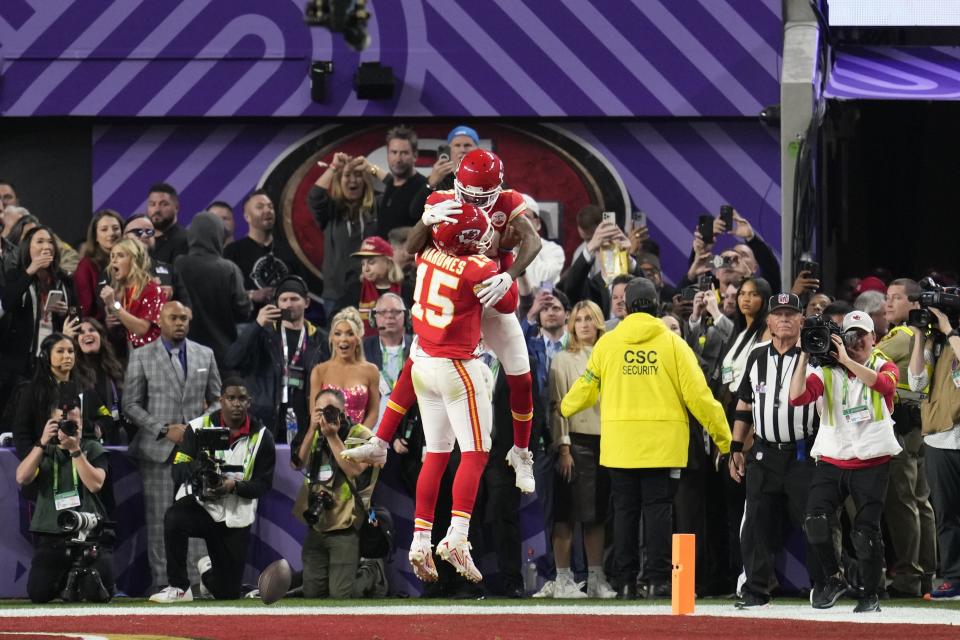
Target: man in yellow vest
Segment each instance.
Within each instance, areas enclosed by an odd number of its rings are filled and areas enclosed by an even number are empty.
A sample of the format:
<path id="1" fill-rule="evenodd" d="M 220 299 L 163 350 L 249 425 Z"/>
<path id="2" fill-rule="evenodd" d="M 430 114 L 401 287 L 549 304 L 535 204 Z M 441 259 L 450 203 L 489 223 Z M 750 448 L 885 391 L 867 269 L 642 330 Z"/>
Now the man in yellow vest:
<path id="1" fill-rule="evenodd" d="M 887 589 L 891 597 L 916 598 L 931 592 L 933 575 L 936 571 L 936 525 L 933 508 L 930 503 L 930 489 L 925 475 L 920 413 L 920 401 L 925 391 L 914 392 L 910 390 L 908 370 L 915 329 L 906 325 L 910 310 L 918 308 L 918 303 L 909 301 L 911 296 L 917 296 L 921 291 L 917 282 L 906 277 L 891 282 L 887 289 L 884 313 L 890 329 L 876 347 L 876 352 L 883 358 L 897 365 L 899 373 L 895 406 L 893 410 L 894 428 L 903 450 L 890 460 L 889 484 L 884 514 L 894 555 L 892 584 Z"/>
<path id="2" fill-rule="evenodd" d="M 636 582 L 639 571 L 638 537 L 640 516 L 642 511 L 645 543 L 644 570 L 648 598 L 670 597 L 672 506 L 682 467 L 686 467 L 689 441 L 688 410 L 704 426 L 722 453 L 729 453 L 731 434 L 721 405 L 713 398 L 693 350 L 657 318 L 658 298 L 654 284 L 646 278 L 635 278 L 628 283 L 625 292 L 628 316 L 596 343 L 585 371 L 561 401 L 560 413 L 566 418 L 601 401 L 600 465 L 609 468 L 614 506 L 614 562 L 620 599 L 631 599 L 637 596 Z"/>
<path id="3" fill-rule="evenodd" d="M 836 364 L 820 367 L 809 367 L 809 354 L 803 351 L 791 380 L 790 402 L 794 407 L 812 403 L 822 398 L 820 427 L 810 454 L 818 461 L 809 490 L 804 529 L 807 539 L 818 555 L 827 578 L 825 584 L 816 584 L 810 601 L 815 609 L 831 608 L 848 589 L 833 543 L 832 530 L 838 526 L 836 511 L 848 495 L 852 498 L 856 509 L 851 536 L 863 585 L 854 613 L 879 611 L 879 592 L 883 587 L 883 543 L 880 527 L 888 481 L 890 457 L 902 451 L 893 431 L 892 409 L 899 372 L 896 365 L 873 353 L 876 340 L 873 321 L 864 311 L 853 311 L 845 315 L 842 325 L 843 337 L 831 335 Z"/>

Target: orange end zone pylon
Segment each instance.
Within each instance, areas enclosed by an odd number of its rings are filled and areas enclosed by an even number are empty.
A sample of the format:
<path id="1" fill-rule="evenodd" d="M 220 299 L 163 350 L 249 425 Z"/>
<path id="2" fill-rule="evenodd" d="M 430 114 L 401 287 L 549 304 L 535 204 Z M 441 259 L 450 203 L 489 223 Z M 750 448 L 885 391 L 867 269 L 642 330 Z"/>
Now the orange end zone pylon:
<path id="1" fill-rule="evenodd" d="M 695 605 L 695 561 L 696 551 L 694 534 L 674 534 L 672 540 L 672 615 L 684 615 L 693 613 Z"/>

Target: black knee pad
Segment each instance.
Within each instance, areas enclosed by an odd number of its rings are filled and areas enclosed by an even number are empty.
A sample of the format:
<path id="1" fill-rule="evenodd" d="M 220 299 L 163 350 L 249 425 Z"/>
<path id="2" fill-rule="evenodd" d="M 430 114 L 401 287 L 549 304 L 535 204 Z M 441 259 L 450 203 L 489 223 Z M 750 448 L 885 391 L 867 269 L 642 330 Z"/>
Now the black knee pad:
<path id="1" fill-rule="evenodd" d="M 858 529 L 854 529 L 851 533 L 851 541 L 858 559 L 873 559 L 878 558 L 883 555 L 883 550 L 882 541 L 879 532 L 870 530 Z"/>
<path id="2" fill-rule="evenodd" d="M 832 542 L 832 535 L 830 523 L 826 514 L 811 514 L 806 516 L 803 524 L 803 528 L 808 540 L 812 544 L 820 544 Z"/>

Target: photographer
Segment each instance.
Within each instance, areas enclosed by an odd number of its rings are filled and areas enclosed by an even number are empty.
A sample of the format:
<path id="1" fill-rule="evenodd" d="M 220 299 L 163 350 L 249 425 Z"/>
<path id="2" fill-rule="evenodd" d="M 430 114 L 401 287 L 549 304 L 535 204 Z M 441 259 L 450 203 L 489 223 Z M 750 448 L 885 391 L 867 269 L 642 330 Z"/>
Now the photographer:
<path id="1" fill-rule="evenodd" d="M 909 367 L 910 390 L 922 391 L 929 386 L 929 395 L 920 405 L 926 475 L 931 490 L 930 495 L 935 514 L 939 552 L 939 573 L 946 581 L 930 593 L 933 600 L 949 600 L 960 596 L 960 427 L 960 377 L 957 354 L 960 354 L 960 334 L 951 321 L 940 309 L 929 307 L 929 311 L 935 321 L 936 330 L 924 341 L 924 330 L 914 331 L 914 344 Z M 927 317 L 918 322 L 912 316 L 910 323 L 926 325 Z"/>
<path id="2" fill-rule="evenodd" d="M 810 453 L 817 461 L 809 489 L 804 528 L 807 539 L 818 555 L 827 581 L 815 585 L 811 601 L 815 609 L 831 608 L 847 590 L 848 585 L 838 562 L 831 531 L 838 527 L 836 510 L 848 496 L 852 497 L 856 510 L 851 535 L 863 586 L 854 612 L 880 611 L 878 593 L 883 587 L 883 568 L 884 550 L 880 524 L 888 481 L 890 457 L 902 451 L 893 431 L 892 411 L 899 373 L 897 366 L 872 352 L 876 339 L 872 319 L 862 311 L 852 311 L 844 317 L 841 336 L 830 332 L 832 360 L 807 368 L 810 358 L 808 341 L 801 337 L 802 351 L 790 385 L 790 404 L 795 407 L 812 403 L 823 397 L 822 421 Z"/>
<path id="3" fill-rule="evenodd" d="M 167 603 L 193 600 L 187 573 L 188 538 L 203 538 L 210 556 L 200 559 L 198 566 L 201 576 L 201 593 L 206 589 L 217 599 L 237 599 L 241 596 L 242 577 L 246 563 L 250 527 L 255 521 L 258 500 L 271 489 L 275 464 L 275 449 L 272 435 L 257 418 L 249 414 L 250 397 L 244 381 L 237 376 L 224 379 L 219 412 L 190 421 L 178 446 L 172 472 L 176 489 L 176 500 L 164 515 L 164 539 L 169 586 L 149 598 L 154 602 Z M 221 451 L 204 450 L 205 429 L 226 427 L 229 431 L 228 448 Z"/>
<path id="4" fill-rule="evenodd" d="M 64 532 L 59 523 L 64 513 L 73 510 L 103 518 L 105 510 L 98 496 L 106 480 L 108 464 L 105 450 L 97 441 L 81 437 L 83 427 L 79 397 L 63 403 L 63 408 L 54 410 L 33 447 L 17 467 L 16 480 L 19 486 L 36 485 L 38 496 L 30 528 L 35 535 L 35 551 L 28 578 L 27 591 L 31 602 L 45 603 L 62 594 L 66 600 L 77 599 L 66 586 L 73 568 L 67 559 L 86 564 L 86 571 L 77 575 L 77 593 L 88 601 L 108 602 L 114 590 L 111 551 L 90 541 L 85 543 L 77 542 L 87 533 L 99 533 L 95 528 L 93 532 Z"/>
<path id="5" fill-rule="evenodd" d="M 385 594 L 382 564 L 375 562 L 360 564 L 359 545 L 359 529 L 362 523 L 356 512 L 366 513 L 375 483 L 375 472 L 366 464 L 343 459 L 340 454 L 346 449 L 345 441 L 355 438 L 364 441 L 372 437 L 371 432 L 361 424 L 351 425 L 344 412 L 345 401 L 342 393 L 334 389 L 323 389 L 316 397 L 309 427 L 300 446 L 299 456 L 308 475 L 294 506 L 294 515 L 309 525 L 302 552 L 303 576 L 303 595 L 307 598 L 329 597 L 339 599 Z M 358 509 L 355 503 L 357 499 L 362 500 Z M 361 494 L 355 495 L 354 488 Z"/>

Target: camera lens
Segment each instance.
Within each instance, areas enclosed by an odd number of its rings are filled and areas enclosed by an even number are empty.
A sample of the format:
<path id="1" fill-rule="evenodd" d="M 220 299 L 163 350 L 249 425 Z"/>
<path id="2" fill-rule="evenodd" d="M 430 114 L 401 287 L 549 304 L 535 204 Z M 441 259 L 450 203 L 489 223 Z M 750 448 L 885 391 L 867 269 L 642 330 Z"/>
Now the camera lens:
<path id="1" fill-rule="evenodd" d="M 339 422 L 341 413 L 339 409 L 333 405 L 329 405 L 323 408 L 323 414 L 324 420 L 328 423 L 335 423 Z"/>

